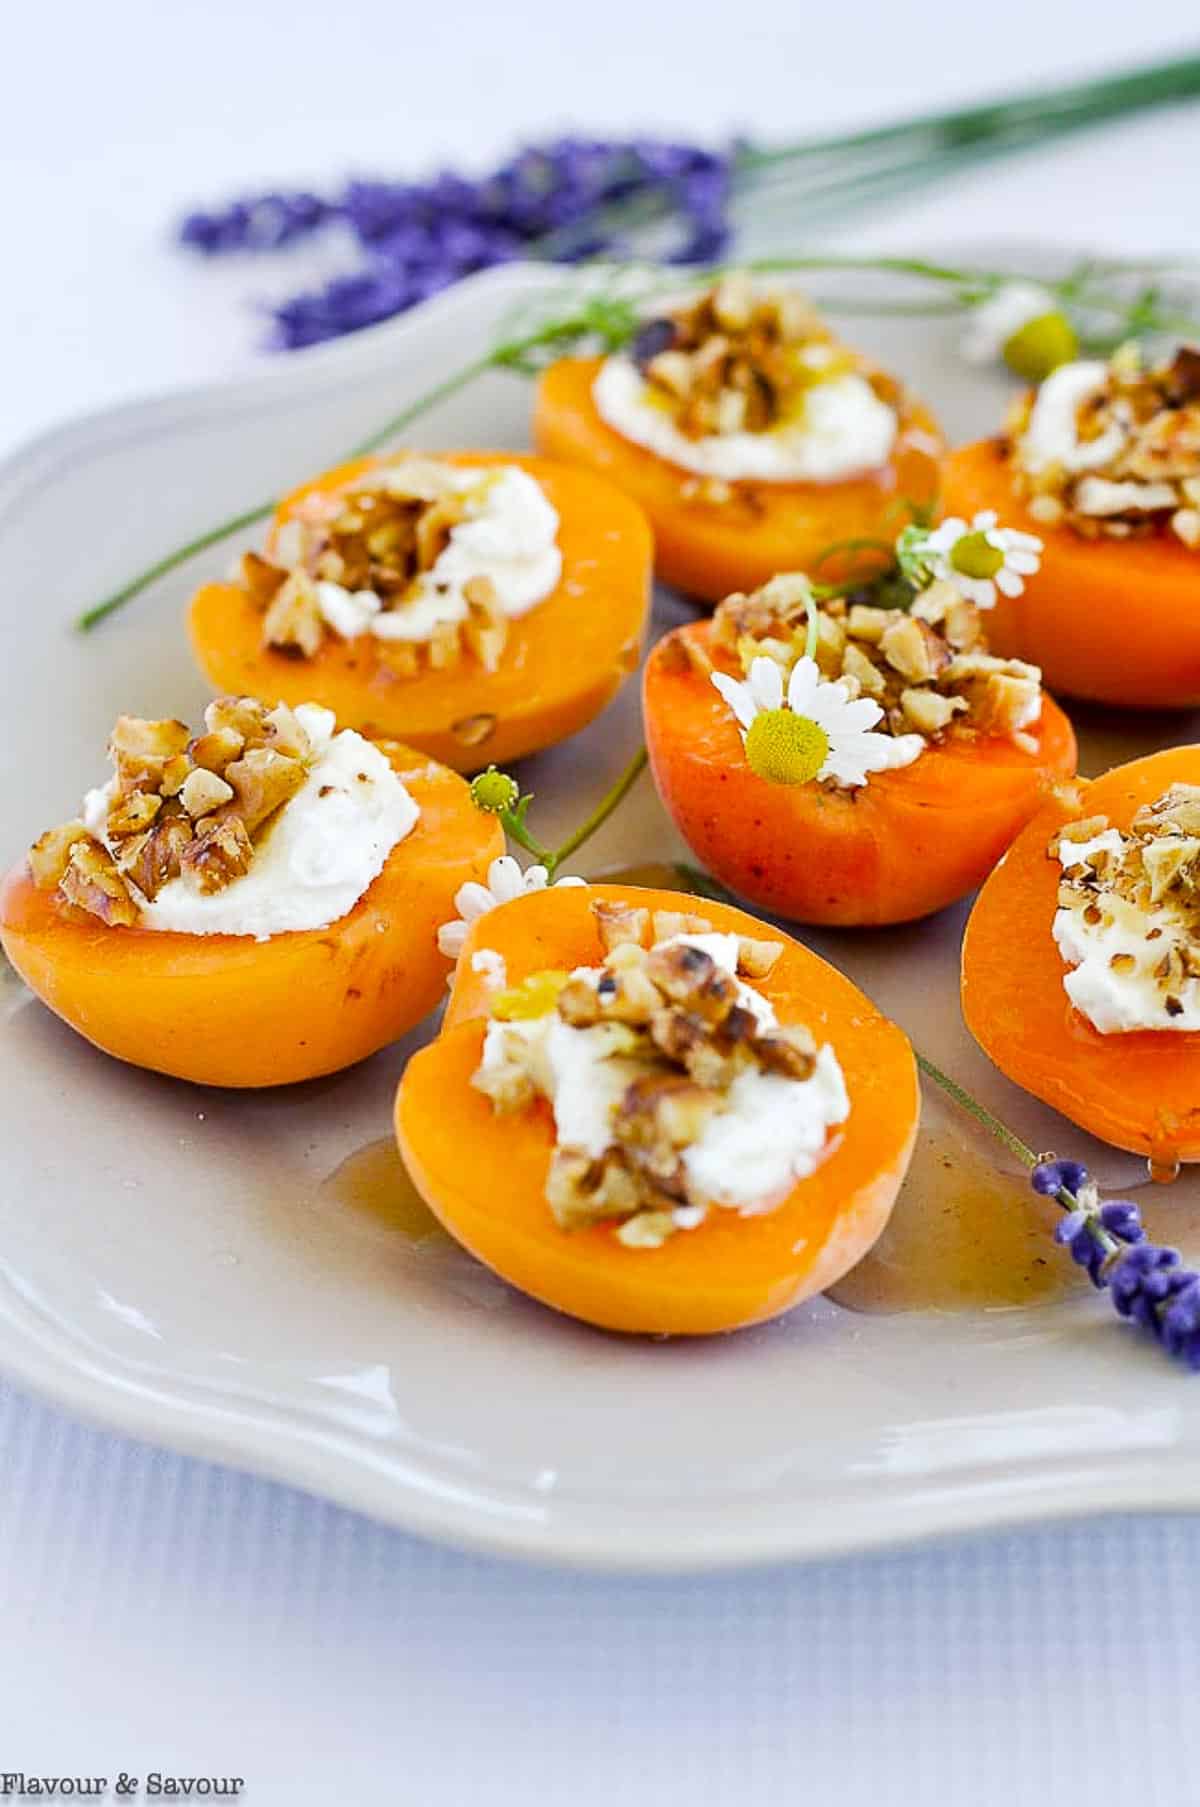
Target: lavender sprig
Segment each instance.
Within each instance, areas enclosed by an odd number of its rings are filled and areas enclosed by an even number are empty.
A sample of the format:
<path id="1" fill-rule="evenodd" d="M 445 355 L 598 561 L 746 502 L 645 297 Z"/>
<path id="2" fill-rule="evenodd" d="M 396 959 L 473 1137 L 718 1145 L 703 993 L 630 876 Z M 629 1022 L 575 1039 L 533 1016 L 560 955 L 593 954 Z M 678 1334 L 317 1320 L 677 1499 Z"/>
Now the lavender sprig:
<path id="1" fill-rule="evenodd" d="M 923 1072 L 968 1112 L 1029 1169 L 1031 1186 L 1038 1195 L 1055 1200 L 1064 1214 L 1053 1234 L 1099 1290 L 1107 1290 L 1116 1312 L 1150 1332 L 1164 1350 L 1194 1371 L 1200 1371 L 1200 1273 L 1186 1266 L 1178 1250 L 1149 1241 L 1136 1203 L 1121 1199 L 1101 1200 L 1097 1186 L 1080 1161 L 1038 1155 L 960 1085 L 918 1052 L 916 1061 Z"/>
<path id="2" fill-rule="evenodd" d="M 478 181 L 448 170 L 426 183 L 353 180 L 330 200 L 300 190 L 241 198 L 217 212 L 192 212 L 178 228 L 181 243 L 206 255 L 269 251 L 290 245 L 338 220 L 352 234 L 365 259 L 361 269 L 336 277 L 319 290 L 294 295 L 273 310 L 275 345 L 290 350 L 346 334 L 403 312 L 473 272 L 524 257 L 572 264 L 598 255 L 625 256 L 627 232 L 640 225 L 663 220 L 673 223 L 676 238 L 659 249 L 659 261 L 685 264 L 715 261 L 728 246 L 732 153 L 657 138 L 622 141 L 565 138 L 526 149 Z"/>
<path id="3" fill-rule="evenodd" d="M 528 147 L 479 180 L 450 169 L 425 182 L 354 180 L 330 198 L 306 190 L 269 192 L 236 200 L 222 210 L 191 212 L 178 228 L 181 243 L 206 255 L 277 250 L 337 222 L 355 239 L 364 262 L 318 290 L 294 295 L 273 309 L 275 344 L 288 350 L 339 336 L 403 312 L 467 274 L 521 257 L 566 263 L 648 254 L 667 264 L 710 264 L 725 255 L 732 235 L 734 203 L 749 195 L 785 211 L 792 234 L 941 180 L 984 161 L 1024 150 L 1138 110 L 1200 96 L 1200 57 L 1192 55 L 1102 78 L 769 148 L 745 142 L 717 148 L 660 139 L 597 140 L 568 137 Z"/>

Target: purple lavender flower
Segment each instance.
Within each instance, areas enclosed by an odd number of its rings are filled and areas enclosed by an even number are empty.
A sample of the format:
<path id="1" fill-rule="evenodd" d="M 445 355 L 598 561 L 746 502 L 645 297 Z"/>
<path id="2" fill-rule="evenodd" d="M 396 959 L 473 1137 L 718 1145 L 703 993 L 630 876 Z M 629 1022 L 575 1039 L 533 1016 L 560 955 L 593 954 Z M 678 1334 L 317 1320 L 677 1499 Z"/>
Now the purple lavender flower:
<path id="1" fill-rule="evenodd" d="M 728 217 L 733 155 L 673 141 L 564 139 L 525 148 L 479 181 L 447 169 L 424 183 L 354 180 L 329 200 L 304 191 L 271 193 L 238 199 L 220 211 L 191 213 L 179 227 L 180 242 L 206 255 L 272 250 L 296 242 L 337 219 L 350 229 L 362 250 L 365 264 L 310 293 L 295 295 L 273 309 L 276 344 L 290 348 L 332 338 L 397 314 L 467 274 L 528 254 L 570 264 L 598 255 L 625 255 L 626 247 L 609 211 L 644 199 L 663 209 L 678 228 L 678 242 L 664 254 L 667 262 L 712 262 L 723 254 L 731 237 Z"/>
<path id="2" fill-rule="evenodd" d="M 1054 1197 L 1061 1189 L 1078 1195 L 1088 1179 L 1086 1167 L 1075 1161 L 1050 1159 L 1039 1162 L 1033 1169 L 1030 1176 L 1033 1189 L 1041 1195 Z"/>
<path id="3" fill-rule="evenodd" d="M 1097 1289 L 1108 1289 L 1116 1312 L 1150 1331 L 1169 1354 L 1200 1371 L 1200 1275 L 1184 1265 L 1178 1250 L 1149 1242 L 1135 1202 L 1117 1199 L 1102 1203 L 1084 1165 L 1070 1160 L 1039 1161 L 1031 1170 L 1031 1185 L 1039 1195 L 1058 1197 L 1066 1213 L 1055 1229 L 1055 1239 L 1069 1250 L 1072 1259 L 1086 1270 Z"/>

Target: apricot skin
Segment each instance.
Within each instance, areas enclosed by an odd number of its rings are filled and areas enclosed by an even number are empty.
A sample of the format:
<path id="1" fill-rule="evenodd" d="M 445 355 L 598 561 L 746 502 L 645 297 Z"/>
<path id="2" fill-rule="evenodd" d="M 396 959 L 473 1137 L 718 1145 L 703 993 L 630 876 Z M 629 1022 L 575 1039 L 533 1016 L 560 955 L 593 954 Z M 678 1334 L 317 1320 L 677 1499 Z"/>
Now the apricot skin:
<path id="1" fill-rule="evenodd" d="M 422 1020 L 441 999 L 449 964 L 436 949 L 436 927 L 454 915 L 453 894 L 467 879 L 481 879 L 504 845 L 500 827 L 473 807 L 464 780 L 392 742 L 384 747 L 421 810 L 421 818 L 350 913 L 328 928 L 282 934 L 263 942 L 240 936 L 201 936 L 106 926 L 92 917 L 67 915 L 53 895 L 35 888 L 23 861 L 0 883 L 0 942 L 17 972 L 47 1006 L 94 1045 L 125 1062 L 201 1084 L 248 1088 L 286 1084 L 338 1071 L 376 1052 Z"/>
<path id="2" fill-rule="evenodd" d="M 905 517 L 894 513 L 905 504 L 925 505 L 936 500 L 944 443 L 935 420 L 919 403 L 909 400 L 902 409 L 899 435 L 888 464 L 858 477 L 827 483 L 735 483 L 727 500 L 707 503 L 697 494 L 698 478 L 619 435 L 597 412 L 591 395 L 598 359 L 563 359 L 552 365 L 539 380 L 535 405 L 534 437 L 539 449 L 554 458 L 582 465 L 612 480 L 644 508 L 654 534 L 656 571 L 662 580 L 696 597 L 715 603 L 734 591 L 754 589 L 782 570 L 810 570 L 831 544 L 862 536 L 893 537 Z M 821 564 L 820 576 L 831 581 L 845 574 L 849 565 L 836 559 Z"/>
<path id="3" fill-rule="evenodd" d="M 341 724 L 372 736 L 395 736 L 453 769 L 471 773 L 493 762 L 500 766 L 560 741 L 581 730 L 605 708 L 638 663 L 650 598 L 652 551 L 649 528 L 638 506 L 602 478 L 527 455 L 508 452 L 436 453 L 447 462 L 468 466 L 517 465 L 539 481 L 559 514 L 563 572 L 556 592 L 511 625 L 498 668 L 490 674 L 470 657 L 447 669 L 402 676 L 393 673 L 370 636 L 344 642 L 329 636 L 312 659 L 292 658 L 261 644 L 262 616 L 242 590 L 228 583 L 207 584 L 192 599 L 188 626 L 195 659 L 218 691 L 254 695 L 269 703 L 317 701 L 332 709 Z M 308 493 L 335 489 L 382 461 L 365 458 L 325 473 L 283 500 L 275 526 L 288 519 Z"/>
<path id="4" fill-rule="evenodd" d="M 1154 753 L 1065 790 L 1034 818 L 981 891 L 968 920 L 962 954 L 962 1009 L 967 1028 L 1003 1074 L 1104 1142 L 1164 1163 L 1200 1161 L 1200 1033 L 1152 1030 L 1102 1035 L 1073 1007 L 1062 985 L 1066 969 L 1052 936 L 1060 867 L 1046 852 L 1052 835 L 1067 822 L 1101 814 L 1125 829 L 1138 809 L 1159 797 L 1172 783 L 1200 784 L 1200 746 L 1185 746 Z"/>
<path id="5" fill-rule="evenodd" d="M 1191 708 L 1200 703 L 1200 556 L 1166 533 L 1122 541 L 1083 539 L 1070 529 L 1040 525 L 1013 492 L 1010 468 L 998 441 L 988 440 L 958 448 L 946 459 L 942 511 L 970 519 L 978 510 L 995 509 L 1004 525 L 1036 534 L 1043 542 L 1040 572 L 1026 580 L 1023 595 L 999 598 L 987 620 L 993 651 L 1040 664 L 1047 686 L 1061 694 L 1127 708 Z"/>
<path id="6" fill-rule="evenodd" d="M 880 925 L 922 918 L 963 896 L 980 884 L 1050 790 L 1076 770 L 1076 744 L 1071 724 L 1048 696 L 1034 734 L 1036 751 L 1023 751 L 1008 739 L 948 740 L 905 768 L 872 775 L 867 785 L 851 793 L 769 783 L 750 770 L 733 715 L 710 681 L 678 654 L 684 643 L 707 655 L 712 625 L 706 621 L 676 629 L 653 649 L 644 671 L 644 713 L 652 773 L 662 801 L 683 836 L 708 871 L 750 902 L 791 920 L 841 926 Z"/>
<path id="7" fill-rule="evenodd" d="M 920 1108 L 915 1065 L 909 1042 L 848 980 L 799 944 L 738 909 L 672 893 L 625 886 L 597 885 L 528 894 L 476 920 L 465 944 L 442 1034 L 410 1059 L 396 1097 L 396 1131 L 408 1171 L 431 1209 L 452 1235 L 503 1278 L 545 1304 L 596 1326 L 629 1333 L 705 1335 L 769 1319 L 833 1283 L 864 1255 L 882 1232 L 909 1162 Z M 554 1139 L 551 1113 L 545 1102 L 502 1116 L 469 1082 L 479 1062 L 489 995 L 485 979 L 471 970 L 472 953 L 486 947 L 502 954 L 510 983 L 544 967 L 594 963 L 602 956 L 590 904 L 597 898 L 702 915 L 715 929 L 781 940 L 785 949 L 762 987 L 783 1022 L 804 1021 L 839 1053 L 851 1100 L 851 1115 L 822 1164 L 775 1210 L 748 1217 L 717 1209 L 698 1229 L 674 1236 L 658 1249 L 627 1249 L 606 1225 L 564 1233 L 554 1220 L 543 1192 Z"/>

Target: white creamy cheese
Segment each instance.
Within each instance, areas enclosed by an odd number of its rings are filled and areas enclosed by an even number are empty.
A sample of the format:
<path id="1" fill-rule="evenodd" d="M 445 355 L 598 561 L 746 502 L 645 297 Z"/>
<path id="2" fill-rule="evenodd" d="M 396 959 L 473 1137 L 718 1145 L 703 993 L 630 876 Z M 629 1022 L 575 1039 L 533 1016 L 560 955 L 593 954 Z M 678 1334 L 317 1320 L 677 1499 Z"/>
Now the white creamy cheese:
<path id="1" fill-rule="evenodd" d="M 593 399 L 600 415 L 617 433 L 668 461 L 698 474 L 728 480 L 835 482 L 886 463 L 899 428 L 895 411 L 880 400 L 864 377 L 850 372 L 816 382 L 805 391 L 799 416 L 762 432 L 740 431 L 688 439 L 656 401 L 638 366 L 627 356 L 615 355 L 604 361 L 593 385 Z"/>
<path id="2" fill-rule="evenodd" d="M 352 729 L 336 733 L 333 713 L 316 705 L 299 705 L 294 712 L 309 738 L 315 757 L 304 784 L 264 829 L 248 872 L 213 894 L 199 894 L 182 878 L 173 879 L 141 907 L 139 927 L 199 935 L 226 934 L 265 940 L 278 933 L 327 927 L 349 912 L 381 871 L 392 849 L 409 834 L 419 818 L 419 808 L 382 752 Z M 101 839 L 111 786 L 87 793 L 83 814 L 85 822 Z"/>
<path id="3" fill-rule="evenodd" d="M 1069 999 L 1102 1035 L 1143 1030 L 1193 1031 L 1200 1028 L 1200 983 L 1186 979 L 1177 990 L 1182 1012 L 1174 1017 L 1165 1013 L 1162 987 L 1153 975 L 1171 941 L 1180 938 L 1181 920 L 1170 906 L 1144 909 L 1112 893 L 1102 893 L 1096 900 L 1104 914 L 1100 922 L 1088 923 L 1081 908 L 1058 908 L 1053 919 L 1053 937 L 1068 971 L 1062 980 Z M 1107 852 L 1117 861 L 1122 855 L 1122 834 L 1114 827 L 1084 842 L 1060 843 L 1059 858 L 1065 868 L 1084 862 L 1094 852 Z M 1111 963 L 1114 956 L 1132 956 L 1133 966 L 1115 970 Z"/>
<path id="4" fill-rule="evenodd" d="M 1109 463 L 1121 450 L 1126 438 L 1124 429 L 1116 423 L 1094 440 L 1080 441 L 1077 430 L 1077 410 L 1106 387 L 1109 367 L 1101 360 L 1080 360 L 1057 367 L 1040 385 L 1020 447 L 1021 462 L 1032 473 L 1056 464 L 1073 473 L 1097 469 Z"/>
<path id="5" fill-rule="evenodd" d="M 318 605 L 328 628 L 343 639 L 369 633 L 378 638 L 416 643 L 428 641 L 440 626 L 462 622 L 469 614 L 465 588 L 473 578 L 490 578 L 500 610 L 510 618 L 520 617 L 545 600 L 557 587 L 562 573 L 562 554 L 557 542 L 559 517 L 538 481 L 517 466 L 452 470 L 451 485 L 466 496 L 467 518 L 450 529 L 449 541 L 431 569 L 415 579 L 411 594 L 394 607 L 383 611 L 379 597 L 370 591 L 351 592 L 327 580 L 316 585 Z"/>
<path id="6" fill-rule="evenodd" d="M 682 1158 L 690 1181 L 703 1200 L 748 1214 L 773 1209 L 797 1180 L 813 1173 L 823 1155 L 829 1129 L 845 1121 L 851 1107 L 834 1049 L 821 1047 L 812 1076 L 802 1081 L 747 1068 L 730 1086 L 726 1110 L 710 1120 Z M 644 1063 L 625 1057 L 603 1057 L 613 1035 L 609 1025 L 573 1028 L 554 1012 L 530 1021 L 488 1023 L 481 1068 L 501 1065 L 505 1040 L 515 1032 L 538 1051 L 539 1081 L 552 1102 L 558 1143 L 598 1158 L 612 1145 L 612 1115 L 630 1082 L 645 1071 Z M 713 933 L 680 936 L 660 945 L 682 944 L 702 948 L 722 970 L 736 976 L 737 937 Z M 738 999 L 765 1030 L 777 1024 L 772 1005 L 758 991 L 738 980 Z M 691 1205 L 675 1214 L 678 1228 L 692 1228 L 703 1219 L 703 1206 Z M 580 968 L 574 976 L 597 978 L 599 969 Z"/>

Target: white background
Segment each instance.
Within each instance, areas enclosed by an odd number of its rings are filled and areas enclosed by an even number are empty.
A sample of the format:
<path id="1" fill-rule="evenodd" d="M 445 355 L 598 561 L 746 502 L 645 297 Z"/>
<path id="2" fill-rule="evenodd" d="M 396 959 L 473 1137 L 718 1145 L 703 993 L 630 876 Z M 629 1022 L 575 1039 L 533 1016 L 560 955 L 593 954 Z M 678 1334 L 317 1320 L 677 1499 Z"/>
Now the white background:
<path id="1" fill-rule="evenodd" d="M 242 1774 L 248 1803 L 501 1807 L 508 1802 L 761 1803 L 1066 1803 L 1199 1802 L 1194 1705 L 1200 1673 L 1200 1524 L 1179 1519 L 1076 1526 L 816 1568 L 689 1582 L 615 1582 L 520 1570 L 437 1551 L 295 1494 L 86 1430 L 0 1386 L 0 1770 Z M 260 356 L 256 299 L 294 287 L 297 271 L 268 264 L 199 265 L 171 250 L 166 227 L 181 208 L 273 182 L 331 183 L 348 171 L 418 173 L 445 158 L 482 166 L 517 140 L 551 129 L 662 129 L 715 140 L 734 128 L 771 140 L 1152 58 L 1199 38 L 1193 0 L 909 7 L 858 0 L 669 5 L 617 0 L 589 9 L 529 0 L 413 5 L 411 0 L 358 0 L 353 7 L 280 0 L 26 0 L 5 25 L 0 106 L 0 450 L 59 417 L 137 393 L 216 378 Z M 1035 234 L 1125 251 L 1200 251 L 1200 109 L 1123 127 L 983 174 L 854 227 L 854 242 L 887 248 Z"/>

